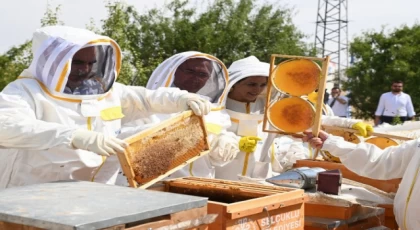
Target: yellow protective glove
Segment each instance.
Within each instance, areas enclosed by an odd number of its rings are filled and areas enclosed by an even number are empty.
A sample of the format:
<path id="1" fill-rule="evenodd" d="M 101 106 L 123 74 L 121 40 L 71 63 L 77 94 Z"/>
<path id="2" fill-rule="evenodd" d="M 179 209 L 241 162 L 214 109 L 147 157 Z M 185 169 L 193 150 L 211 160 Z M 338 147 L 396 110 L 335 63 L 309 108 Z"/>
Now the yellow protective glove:
<path id="1" fill-rule="evenodd" d="M 258 141 L 262 140 L 261 139 L 261 138 L 253 136 L 247 136 L 240 138 L 239 145 L 239 147 L 240 151 L 247 152 L 254 152 L 256 148 Z"/>
<path id="2" fill-rule="evenodd" d="M 352 129 L 358 130 L 360 135 L 364 137 L 366 137 L 370 136 L 370 132 L 371 133 L 374 131 L 372 125 L 362 122 L 356 122 L 352 127 Z"/>

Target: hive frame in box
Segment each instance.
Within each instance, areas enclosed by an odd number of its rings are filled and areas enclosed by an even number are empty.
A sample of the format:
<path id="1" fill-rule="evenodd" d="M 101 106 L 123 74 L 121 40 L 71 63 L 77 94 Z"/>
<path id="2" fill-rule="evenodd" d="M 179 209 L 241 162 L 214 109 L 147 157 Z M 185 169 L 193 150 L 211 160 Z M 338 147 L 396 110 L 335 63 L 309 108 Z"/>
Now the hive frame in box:
<path id="1" fill-rule="evenodd" d="M 131 144 L 140 140 L 150 135 L 168 127 L 181 121 L 187 118 L 194 116 L 198 117 L 200 121 L 200 125 L 203 131 L 204 137 L 204 144 L 205 142 L 204 150 L 193 157 L 160 175 L 155 177 L 149 181 L 140 185 L 135 179 L 135 174 L 132 165 L 130 161 L 130 154 L 128 149 L 123 153 L 118 153 L 117 155 L 124 174 L 127 178 L 130 187 L 137 188 L 141 188 L 145 189 L 157 182 L 161 180 L 169 175 L 201 157 L 209 153 L 209 145 L 207 137 L 207 132 L 203 117 L 196 116 L 192 111 L 186 111 L 179 114 L 158 124 L 158 125 L 142 131 L 136 134 L 125 139 L 128 144 Z"/>
<path id="2" fill-rule="evenodd" d="M 314 61 L 322 61 L 321 71 L 321 75 L 319 79 L 318 92 L 325 92 L 327 74 L 329 61 L 331 57 L 327 56 L 324 58 L 310 57 L 287 55 L 273 54 L 271 55 L 270 64 L 269 78 L 267 85 L 266 103 L 263 122 L 263 131 L 270 133 L 276 133 L 286 135 L 293 135 L 297 137 L 299 136 L 302 137 L 302 134 L 293 133 L 289 133 L 278 130 L 274 130 L 270 129 L 267 125 L 268 121 L 268 109 L 271 101 L 272 95 L 272 91 L 273 89 L 271 80 L 273 76 L 273 70 L 274 72 L 276 58 L 291 59 L 304 59 Z M 319 132 L 321 128 L 321 120 L 324 95 L 323 93 L 319 93 L 317 99 L 317 103 L 315 107 L 315 114 L 314 123 L 312 127 L 312 131 L 314 136 L 318 136 Z"/>

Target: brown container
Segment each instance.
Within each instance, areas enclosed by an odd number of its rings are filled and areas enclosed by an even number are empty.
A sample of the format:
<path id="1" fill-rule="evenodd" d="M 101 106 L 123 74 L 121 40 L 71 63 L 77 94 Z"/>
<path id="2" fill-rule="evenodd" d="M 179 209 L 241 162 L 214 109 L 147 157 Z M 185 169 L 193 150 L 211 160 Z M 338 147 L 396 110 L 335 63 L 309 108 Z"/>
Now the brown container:
<path id="1" fill-rule="evenodd" d="M 304 229 L 304 204 L 305 198 L 303 190 L 290 188 L 276 187 L 250 183 L 222 180 L 191 177 L 188 177 L 165 181 L 165 191 L 169 192 L 208 197 L 208 214 L 218 214 L 217 220 L 209 225 L 209 230 L 236 229 Z"/>
<path id="2" fill-rule="evenodd" d="M 341 192 L 341 187 L 342 175 L 339 169 L 335 170 L 329 170 L 322 172 L 318 172 L 317 177 L 317 184 L 316 188 L 318 192 L 322 192 L 328 194 L 339 195 Z"/>

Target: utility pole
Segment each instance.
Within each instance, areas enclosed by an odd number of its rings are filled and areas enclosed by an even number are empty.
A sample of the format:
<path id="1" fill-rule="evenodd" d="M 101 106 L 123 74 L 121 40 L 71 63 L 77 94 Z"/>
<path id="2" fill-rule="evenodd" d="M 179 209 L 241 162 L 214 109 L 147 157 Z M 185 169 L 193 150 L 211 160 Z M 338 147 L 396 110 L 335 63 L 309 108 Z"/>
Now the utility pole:
<path id="1" fill-rule="evenodd" d="M 346 79 L 345 72 L 349 64 L 348 45 L 348 9 L 347 0 L 318 0 L 318 9 L 316 22 L 315 41 L 315 47 L 319 53 L 321 53 L 323 57 L 329 55 L 331 61 L 330 65 L 330 70 L 327 82 L 334 83 L 334 85 L 339 85 Z"/>

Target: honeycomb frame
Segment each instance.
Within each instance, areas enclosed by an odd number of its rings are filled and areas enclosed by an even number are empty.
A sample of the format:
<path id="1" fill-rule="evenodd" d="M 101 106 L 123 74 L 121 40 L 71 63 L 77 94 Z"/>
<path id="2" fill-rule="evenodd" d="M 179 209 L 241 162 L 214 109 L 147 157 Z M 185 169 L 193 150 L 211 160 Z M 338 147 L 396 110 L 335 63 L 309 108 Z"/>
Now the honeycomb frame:
<path id="1" fill-rule="evenodd" d="M 281 58 L 285 62 L 292 60 L 297 60 L 302 59 L 321 62 L 321 70 L 318 85 L 318 92 L 325 92 L 327 74 L 328 70 L 328 66 L 330 61 L 329 55 L 324 58 L 297 56 L 290 55 L 272 54 L 270 61 L 269 80 L 267 84 L 266 105 L 264 114 L 263 127 L 264 132 L 281 134 L 284 135 L 292 135 L 296 137 L 302 136 L 302 133 L 297 133 L 289 132 L 275 128 L 270 125 L 269 118 L 269 112 L 268 110 L 271 104 L 275 103 L 278 100 L 271 100 L 273 99 L 272 95 L 274 95 L 280 91 L 273 86 L 272 80 L 274 76 L 274 72 L 276 69 L 275 63 L 277 59 Z M 315 106 L 315 116 L 312 128 L 312 132 L 316 137 L 321 129 L 321 115 L 322 117 L 324 94 L 322 93 L 318 95 L 317 102 Z"/>
<path id="2" fill-rule="evenodd" d="M 140 132 L 125 139 L 129 146 L 124 153 L 119 153 L 118 156 L 121 166 L 130 186 L 136 188 L 146 188 L 166 177 L 179 169 L 205 155 L 209 152 L 210 147 L 207 138 L 207 132 L 203 117 L 194 115 L 192 111 L 186 111 L 160 123 L 160 124 Z"/>

